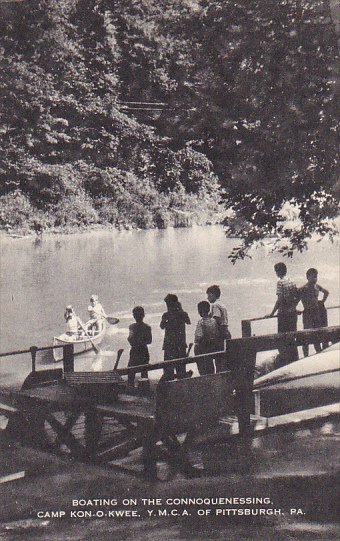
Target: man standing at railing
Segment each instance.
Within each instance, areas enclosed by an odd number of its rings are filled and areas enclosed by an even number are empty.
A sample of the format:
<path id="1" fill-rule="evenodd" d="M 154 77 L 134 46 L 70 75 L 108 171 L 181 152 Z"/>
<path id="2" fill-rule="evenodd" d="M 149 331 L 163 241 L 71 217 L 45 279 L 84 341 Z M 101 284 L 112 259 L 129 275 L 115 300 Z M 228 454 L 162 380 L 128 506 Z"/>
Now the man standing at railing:
<path id="1" fill-rule="evenodd" d="M 265 317 L 273 317 L 277 311 L 278 321 L 278 333 L 284 333 L 298 330 L 297 329 L 297 317 L 296 306 L 299 300 L 298 292 L 296 284 L 287 275 L 287 268 L 285 264 L 281 262 L 274 265 L 274 269 L 278 278 L 276 294 L 277 292 L 277 300 L 271 313 Z M 295 361 L 298 360 L 298 351 L 296 345 L 290 345 L 279 348 L 279 357 L 275 367 L 280 367 Z"/>

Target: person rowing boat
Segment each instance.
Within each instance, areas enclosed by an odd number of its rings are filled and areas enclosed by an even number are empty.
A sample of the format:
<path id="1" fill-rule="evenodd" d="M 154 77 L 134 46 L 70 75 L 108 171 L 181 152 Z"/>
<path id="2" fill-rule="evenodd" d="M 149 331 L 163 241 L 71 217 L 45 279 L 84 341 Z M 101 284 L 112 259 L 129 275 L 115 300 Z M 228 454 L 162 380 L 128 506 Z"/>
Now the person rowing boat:
<path id="1" fill-rule="evenodd" d="M 106 325 L 104 320 L 104 316 L 100 318 L 92 318 L 91 320 L 84 324 L 74 311 L 72 305 L 67 305 L 64 315 L 67 327 L 66 332 L 58 336 L 54 336 L 53 341 L 53 346 L 62 345 L 73 344 L 74 350 L 74 355 L 93 349 L 99 354 L 99 350 L 98 346 L 104 337 L 106 330 Z M 56 363 L 63 359 L 63 353 L 61 349 L 53 349 L 53 356 Z M 113 319 L 118 323 L 119 319 L 113 317 L 109 319 Z"/>
<path id="2" fill-rule="evenodd" d="M 93 349 L 99 354 L 98 346 L 103 339 L 107 329 L 106 321 L 111 325 L 119 324 L 119 319 L 111 315 L 106 315 L 105 311 L 102 306 L 98 301 L 98 296 L 92 295 L 88 309 L 91 319 L 84 324 L 74 310 L 72 305 L 68 305 L 65 310 L 64 316 L 66 321 L 67 327 L 66 332 L 58 336 L 54 336 L 53 341 L 53 345 L 64 345 L 72 343 L 74 347 L 74 355 Z M 63 353 L 61 349 L 53 349 L 53 355 L 55 362 L 61 361 L 63 357 Z"/>
<path id="3" fill-rule="evenodd" d="M 94 294 L 90 298 L 90 304 L 88 307 L 88 311 L 90 318 L 89 322 L 87 324 L 87 331 L 99 331 L 103 326 L 103 320 L 108 318 L 101 303 L 99 303 L 98 296 Z"/>

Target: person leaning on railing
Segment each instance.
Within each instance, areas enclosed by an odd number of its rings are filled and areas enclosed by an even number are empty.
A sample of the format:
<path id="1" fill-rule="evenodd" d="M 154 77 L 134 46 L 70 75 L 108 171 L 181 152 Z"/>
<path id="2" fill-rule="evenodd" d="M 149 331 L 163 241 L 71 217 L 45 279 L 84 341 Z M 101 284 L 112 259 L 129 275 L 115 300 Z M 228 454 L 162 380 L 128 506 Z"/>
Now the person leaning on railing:
<path id="1" fill-rule="evenodd" d="M 297 287 L 294 281 L 287 277 L 287 268 L 285 264 L 281 262 L 274 265 L 274 269 L 278 278 L 276 294 L 277 294 L 277 300 L 271 313 L 265 316 L 268 317 L 273 317 L 277 311 L 278 323 L 278 333 L 283 333 L 297 330 L 297 313 L 296 309 L 299 299 Z M 298 360 L 298 350 L 295 345 L 279 347 L 279 356 L 277 364 L 277 367 L 283 366 L 294 361 Z"/>
<path id="2" fill-rule="evenodd" d="M 323 314 L 325 310 L 324 304 L 329 295 L 329 292 L 317 283 L 318 277 L 318 272 L 316 268 L 311 268 L 306 271 L 307 283 L 298 290 L 299 296 L 304 308 L 302 316 L 303 318 L 303 325 L 304 329 L 312 329 L 323 327 Z M 309 350 L 308 344 L 303 345 L 303 352 L 305 357 L 308 356 Z M 316 352 L 321 352 L 321 345 L 317 342 L 313 344 Z M 323 294 L 323 298 L 319 301 L 318 299 L 321 292 Z"/>

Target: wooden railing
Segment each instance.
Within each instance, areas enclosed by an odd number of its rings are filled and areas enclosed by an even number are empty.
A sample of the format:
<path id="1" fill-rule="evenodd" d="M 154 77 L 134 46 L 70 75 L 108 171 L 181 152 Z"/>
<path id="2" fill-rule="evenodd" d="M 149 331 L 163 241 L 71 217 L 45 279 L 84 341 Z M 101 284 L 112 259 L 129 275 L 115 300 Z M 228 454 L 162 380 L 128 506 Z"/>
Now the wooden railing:
<path id="1" fill-rule="evenodd" d="M 240 434 L 246 435 L 250 433 L 250 415 L 253 408 L 253 398 L 252 394 L 256 357 L 257 352 L 274 350 L 284 346 L 298 346 L 310 344 L 317 342 L 340 342 L 340 326 L 316 329 L 306 330 L 286 333 L 244 337 L 227 340 L 225 350 L 213 353 L 160 362 L 108 371 L 107 374 L 127 375 L 133 373 L 150 372 L 156 370 L 164 370 L 170 367 L 177 368 L 207 360 L 224 361 L 223 370 L 231 370 L 236 390 L 236 406 L 240 430 Z M 58 347 L 63 347 L 63 367 L 64 373 L 74 372 L 74 348 L 72 344 L 61 346 L 52 346 L 40 348 L 33 346 L 29 349 L 0 354 L 0 357 L 18 354 L 30 353 L 32 360 L 32 374 L 28 378 L 40 375 L 36 371 L 36 355 L 38 351 L 52 350 Z M 60 368 L 55 370 L 60 372 Z M 95 371 L 93 375 L 95 380 Z"/>
<path id="2" fill-rule="evenodd" d="M 226 341 L 226 350 L 212 353 L 158 362 L 150 364 L 116 369 L 120 375 L 127 375 L 130 373 L 139 373 L 143 371 L 148 371 L 161 370 L 168 367 L 180 367 L 195 363 L 200 360 L 221 359 L 229 358 L 236 353 L 240 353 L 242 350 L 247 352 L 247 355 L 256 353 L 262 351 L 269 351 L 277 349 L 285 345 L 293 345 L 300 346 L 314 343 L 317 341 L 323 342 L 328 341 L 334 343 L 340 341 L 340 326 L 334 326 L 316 329 L 310 329 L 286 333 L 281 333 L 253 336 L 244 336 Z M 31 346 L 29 349 L 0 353 L 0 358 L 10 356 L 22 354 L 31 354 L 32 366 L 32 372 L 36 371 L 36 354 L 38 352 L 63 348 L 63 368 L 65 372 L 70 372 L 74 371 L 74 345 L 71 343 L 66 345 L 49 346 L 41 347 Z M 249 320 L 242 320 L 248 322 L 257 321 L 265 318 L 254 318 Z M 337 307 L 329 307 L 332 309 Z"/>
<path id="3" fill-rule="evenodd" d="M 64 372 L 74 372 L 74 345 L 71 343 L 66 345 L 46 346 L 42 347 L 32 346 L 28 349 L 24 350 L 17 350 L 9 352 L 0 353 L 0 358 L 9 356 L 25 354 L 31 354 L 31 371 L 34 372 L 36 371 L 36 356 L 37 352 L 46 351 L 63 348 L 63 366 Z"/>
<path id="4" fill-rule="evenodd" d="M 275 316 L 268 316 L 270 317 L 265 316 L 253 318 L 245 319 L 241 321 L 242 337 L 248 337 L 252 336 L 252 328 L 251 323 L 254 322 L 266 320 L 271 319 L 276 319 L 278 315 L 273 315 Z M 340 305 L 336 306 L 325 307 L 326 310 L 340 309 Z M 298 316 L 302 315 L 303 312 L 297 311 Z"/>

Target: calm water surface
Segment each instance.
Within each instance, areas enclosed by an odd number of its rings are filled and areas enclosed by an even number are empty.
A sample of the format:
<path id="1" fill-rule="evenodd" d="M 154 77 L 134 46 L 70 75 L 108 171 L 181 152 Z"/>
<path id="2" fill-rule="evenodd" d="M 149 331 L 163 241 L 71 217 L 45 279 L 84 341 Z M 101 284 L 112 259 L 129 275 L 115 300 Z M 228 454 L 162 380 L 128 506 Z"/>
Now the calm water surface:
<path id="1" fill-rule="evenodd" d="M 53 336 L 64 331 L 63 311 L 67 304 L 72 304 L 77 314 L 85 321 L 91 293 L 97 293 L 107 313 L 113 314 L 120 318 L 120 324 L 110 327 L 101 346 L 103 350 L 125 349 L 120 366 L 127 365 L 129 348 L 127 341 L 128 326 L 132 323 L 131 309 L 138 304 L 143 305 L 147 314 L 145 321 L 153 327 L 153 343 L 150 350 L 152 361 L 159 361 L 162 357 L 161 351 L 163 332 L 159 327 L 161 315 L 165 310 L 164 297 L 169 292 L 177 293 L 184 309 L 190 314 L 192 324 L 187 331 L 188 342 L 192 340 L 197 319 L 197 302 L 206 298 L 205 292 L 208 285 L 215 283 L 221 285 L 223 301 L 228 308 L 231 334 L 235 337 L 241 334 L 241 319 L 260 316 L 271 310 L 275 301 L 276 279 L 272 265 L 281 259 L 279 254 L 273 254 L 265 247 L 254 251 L 253 258 L 232 265 L 227 256 L 238 241 L 226 239 L 221 226 L 201 228 L 116 232 L 93 232 L 84 234 L 49 236 L 37 240 L 30 238 L 2 238 L 1 243 L 1 300 L 0 304 L 1 352 L 25 348 L 32 345 L 43 346 L 51 344 Z M 323 241 L 312 244 L 306 253 L 296 255 L 288 263 L 290 276 L 301 286 L 305 280 L 305 272 L 311 265 L 319 269 L 319 282 L 331 292 L 327 305 L 338 305 L 339 291 L 338 268 L 338 245 Z M 30 364 L 27 356 L 1 359 L 2 385 L 20 384 L 28 372 Z M 255 325 L 254 332 L 275 332 L 275 322 L 267 321 Z M 331 325 L 336 323 L 336 310 L 329 312 Z M 38 360 L 42 364 L 51 364 L 50 358 L 46 355 Z M 85 360 L 79 360 L 78 367 L 89 362 L 88 355 Z"/>

